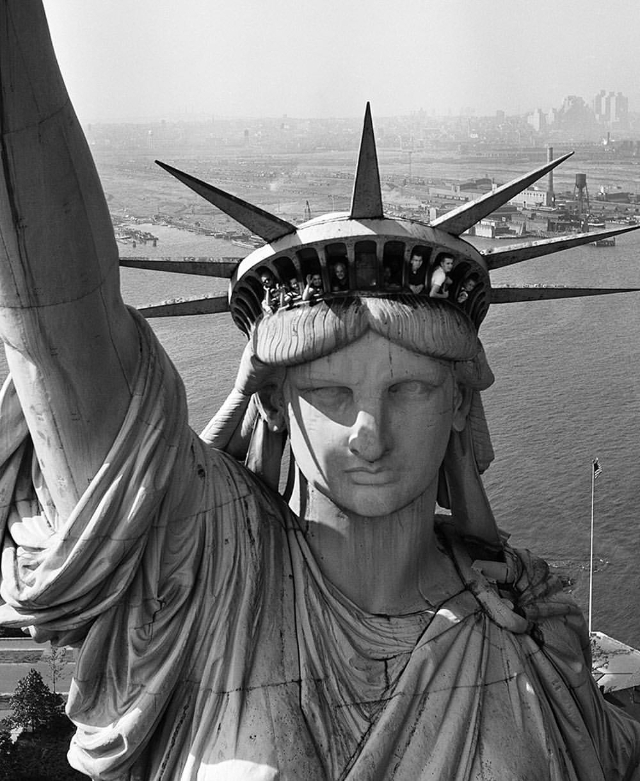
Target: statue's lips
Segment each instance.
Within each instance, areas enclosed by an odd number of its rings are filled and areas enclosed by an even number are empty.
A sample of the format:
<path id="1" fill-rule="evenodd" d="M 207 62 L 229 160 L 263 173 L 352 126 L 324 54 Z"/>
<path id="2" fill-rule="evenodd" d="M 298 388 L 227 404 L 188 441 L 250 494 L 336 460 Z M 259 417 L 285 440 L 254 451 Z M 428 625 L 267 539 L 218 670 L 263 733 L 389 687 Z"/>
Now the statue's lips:
<path id="1" fill-rule="evenodd" d="M 353 482 L 360 485 L 382 485 L 393 481 L 394 475 L 393 471 L 387 468 L 363 467 L 356 467 L 345 470 Z"/>

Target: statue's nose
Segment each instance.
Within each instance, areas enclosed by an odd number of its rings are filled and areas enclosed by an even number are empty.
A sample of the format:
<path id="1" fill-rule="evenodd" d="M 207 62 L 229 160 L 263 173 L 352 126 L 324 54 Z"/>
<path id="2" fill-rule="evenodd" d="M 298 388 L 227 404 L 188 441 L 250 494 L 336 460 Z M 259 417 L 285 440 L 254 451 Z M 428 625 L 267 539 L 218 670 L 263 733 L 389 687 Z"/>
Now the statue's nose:
<path id="1" fill-rule="evenodd" d="M 369 462 L 376 462 L 386 450 L 388 445 L 382 419 L 382 409 L 373 410 L 360 410 L 352 427 L 349 438 L 349 448 L 352 453 Z"/>

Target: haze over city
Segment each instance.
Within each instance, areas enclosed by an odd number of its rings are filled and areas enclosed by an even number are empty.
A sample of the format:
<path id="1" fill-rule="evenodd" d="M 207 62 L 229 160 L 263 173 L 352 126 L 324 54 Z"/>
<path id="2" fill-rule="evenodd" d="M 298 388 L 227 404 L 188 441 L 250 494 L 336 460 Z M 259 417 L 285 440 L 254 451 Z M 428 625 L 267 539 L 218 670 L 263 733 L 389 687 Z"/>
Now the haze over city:
<path id="1" fill-rule="evenodd" d="M 113 122 L 210 115 L 223 116 L 359 117 L 367 100 L 377 116 L 408 114 L 421 110 L 434 115 L 469 113 L 486 116 L 501 110 L 513 115 L 560 105 L 567 95 L 579 95 L 589 102 L 601 90 L 625 93 L 631 113 L 640 111 L 640 88 L 634 63 L 640 21 L 640 3 L 636 0 L 561 0 L 401 0 L 394 4 L 378 0 L 324 0 L 320 2 L 237 0 L 149 0 L 94 2 L 83 0 L 44 0 L 53 40 L 72 100 L 82 122 Z"/>

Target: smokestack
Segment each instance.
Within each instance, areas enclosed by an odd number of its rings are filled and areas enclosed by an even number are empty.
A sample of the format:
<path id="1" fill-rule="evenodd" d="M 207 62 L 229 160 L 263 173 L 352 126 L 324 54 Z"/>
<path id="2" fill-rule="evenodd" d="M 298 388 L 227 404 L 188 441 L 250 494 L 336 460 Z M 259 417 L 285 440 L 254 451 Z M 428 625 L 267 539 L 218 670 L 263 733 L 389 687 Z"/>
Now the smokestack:
<path id="1" fill-rule="evenodd" d="M 547 186 L 547 190 L 546 205 L 550 206 L 554 205 L 555 199 L 554 193 L 553 176 L 553 168 L 548 175 Z M 547 150 L 547 162 L 551 162 L 553 159 L 553 147 L 548 145 Z"/>

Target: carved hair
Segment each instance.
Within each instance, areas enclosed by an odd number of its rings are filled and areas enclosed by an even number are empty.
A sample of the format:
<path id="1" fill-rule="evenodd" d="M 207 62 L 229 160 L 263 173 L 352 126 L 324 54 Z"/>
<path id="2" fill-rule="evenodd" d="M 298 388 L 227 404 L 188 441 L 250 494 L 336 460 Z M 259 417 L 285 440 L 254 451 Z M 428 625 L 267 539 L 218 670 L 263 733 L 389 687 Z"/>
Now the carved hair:
<path id="1" fill-rule="evenodd" d="M 318 302 L 311 306 L 298 306 L 288 310 L 281 310 L 258 321 L 252 335 L 254 352 L 258 358 L 266 364 L 283 367 L 305 363 L 327 355 L 352 343 L 370 330 L 411 351 L 438 359 L 453 361 L 473 361 L 481 350 L 473 324 L 461 310 L 445 301 L 414 296 L 407 294 L 392 299 L 376 297 L 350 297 Z"/>

